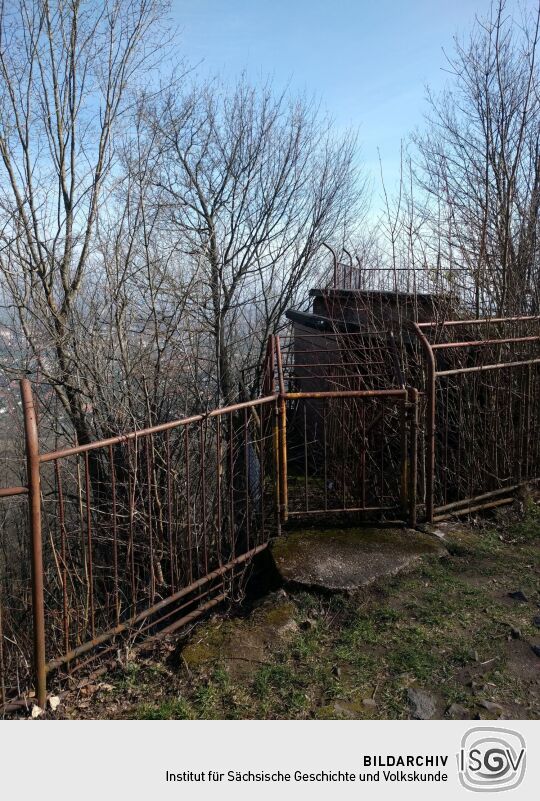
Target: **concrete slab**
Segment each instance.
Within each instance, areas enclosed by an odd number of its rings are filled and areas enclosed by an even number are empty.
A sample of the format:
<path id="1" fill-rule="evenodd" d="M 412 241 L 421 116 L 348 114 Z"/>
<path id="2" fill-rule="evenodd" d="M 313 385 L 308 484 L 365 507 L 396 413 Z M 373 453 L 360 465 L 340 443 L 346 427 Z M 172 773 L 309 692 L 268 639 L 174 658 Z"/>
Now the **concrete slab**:
<path id="1" fill-rule="evenodd" d="M 245 618 L 224 619 L 219 615 L 199 625 L 190 639 L 181 652 L 182 662 L 191 670 L 209 670 L 218 662 L 224 666 L 232 677 L 250 675 L 262 665 L 267 664 L 267 652 L 279 650 L 280 645 L 284 646 L 299 629 L 295 620 L 296 608 L 284 591 L 280 591 L 270 595 Z"/>
<path id="2" fill-rule="evenodd" d="M 442 557 L 448 554 L 440 541 L 434 536 L 407 529 L 385 528 L 318 529 L 312 528 L 285 534 L 272 545 L 272 554 L 277 569 L 286 585 L 332 591 L 352 592 L 368 585 L 381 578 L 392 576 L 415 565 L 421 559 L 427 557 Z"/>

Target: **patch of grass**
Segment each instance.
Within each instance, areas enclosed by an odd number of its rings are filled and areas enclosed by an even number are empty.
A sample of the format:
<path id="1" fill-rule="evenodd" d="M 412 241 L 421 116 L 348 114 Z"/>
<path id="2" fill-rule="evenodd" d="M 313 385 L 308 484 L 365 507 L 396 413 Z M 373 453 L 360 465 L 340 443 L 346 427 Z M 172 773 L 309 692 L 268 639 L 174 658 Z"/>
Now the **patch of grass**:
<path id="1" fill-rule="evenodd" d="M 406 673 L 410 674 L 420 681 L 426 681 L 435 673 L 440 662 L 440 657 L 433 649 L 432 637 L 426 636 L 423 630 L 417 627 L 409 627 L 400 633 L 400 637 L 395 640 L 387 658 L 391 674 L 399 674 Z"/>
<path id="2" fill-rule="evenodd" d="M 135 708 L 131 716 L 133 719 L 148 720 L 192 719 L 193 719 L 193 713 L 190 705 L 183 699 L 169 699 L 157 705 L 149 704 L 143 704 Z"/>
<path id="3" fill-rule="evenodd" d="M 121 674 L 115 677 L 115 686 L 120 691 L 124 691 L 129 690 L 139 685 L 141 681 L 141 674 L 143 669 L 141 664 L 134 661 L 131 661 L 125 666 Z"/>
<path id="4" fill-rule="evenodd" d="M 290 717 L 295 717 L 307 709 L 308 699 L 305 690 L 305 684 L 292 665 L 285 662 L 280 664 L 265 666 L 256 673 L 253 683 L 253 696 L 272 717 L 285 710 L 289 710 Z"/>
<path id="5" fill-rule="evenodd" d="M 508 531 L 511 537 L 516 537 L 522 540 L 529 541 L 537 541 L 540 536 L 540 505 L 534 502 L 531 497 L 527 497 L 525 501 L 524 515 L 522 520 L 509 526 Z"/>
<path id="6" fill-rule="evenodd" d="M 218 665 L 212 670 L 208 679 L 197 684 L 194 691 L 192 700 L 196 715 L 199 719 L 229 719 L 241 716 L 239 708 L 241 705 L 237 703 L 235 688 L 226 669 L 222 665 Z"/>

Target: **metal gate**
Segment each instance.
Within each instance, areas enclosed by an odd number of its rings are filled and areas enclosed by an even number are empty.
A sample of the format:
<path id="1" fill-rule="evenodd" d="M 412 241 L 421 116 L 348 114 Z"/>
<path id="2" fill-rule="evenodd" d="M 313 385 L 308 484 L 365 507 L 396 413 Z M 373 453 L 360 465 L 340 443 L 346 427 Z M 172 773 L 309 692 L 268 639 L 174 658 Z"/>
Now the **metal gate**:
<path id="1" fill-rule="evenodd" d="M 307 365 L 293 360 L 284 368 L 279 337 L 275 337 L 267 355 L 268 363 L 267 374 L 273 377 L 266 383 L 266 390 L 278 392 L 280 410 L 279 423 L 280 459 L 279 466 L 281 523 L 293 518 L 353 514 L 360 520 L 400 520 L 416 525 L 418 393 L 414 388 L 352 388 L 360 375 L 355 362 L 347 361 L 359 345 L 355 340 L 342 349 L 348 354 L 345 358 L 328 349 L 313 351 L 318 362 Z M 296 390 L 301 369 L 301 386 L 314 379 L 324 387 L 340 385 L 342 389 Z"/>

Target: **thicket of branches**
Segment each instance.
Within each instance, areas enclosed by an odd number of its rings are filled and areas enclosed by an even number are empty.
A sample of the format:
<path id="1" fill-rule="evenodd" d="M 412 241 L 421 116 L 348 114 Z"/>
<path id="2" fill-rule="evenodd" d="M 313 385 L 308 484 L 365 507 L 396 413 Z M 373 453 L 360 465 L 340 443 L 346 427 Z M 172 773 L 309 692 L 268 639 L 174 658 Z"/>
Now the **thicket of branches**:
<path id="1" fill-rule="evenodd" d="M 416 188 L 417 234 L 421 239 L 431 266 L 450 288 L 465 297 L 471 310 L 478 316 L 493 315 L 535 314 L 539 312 L 540 252 L 540 103 L 539 38 L 540 8 L 525 7 L 524 16 L 514 19 L 502 0 L 493 5 L 487 20 L 478 20 L 468 39 L 455 41 L 454 52 L 448 55 L 449 87 L 438 96 L 429 93 L 426 126 L 415 136 L 414 175 Z"/>
<path id="2" fill-rule="evenodd" d="M 476 314 L 538 312 L 540 167 L 540 83 L 538 71 L 538 12 L 516 24 L 501 2 L 449 56 L 449 88 L 439 96 L 429 96 L 429 117 L 404 157 L 402 180 L 397 194 L 384 193 L 385 214 L 379 225 L 359 231 L 368 200 L 365 177 L 359 170 L 355 136 L 338 136 L 315 104 L 241 78 L 233 88 L 210 81 L 164 73 L 167 8 L 160 0 L 103 0 L 99 3 L 17 0 L 0 6 L 0 269 L 3 285 L 4 322 L 13 330 L 12 352 L 3 361 L 8 379 L 26 373 L 43 386 L 42 401 L 57 404 L 53 414 L 69 438 L 81 442 L 236 400 L 239 394 L 258 392 L 258 370 L 268 334 L 282 327 L 284 310 L 304 298 L 306 288 L 331 278 L 323 243 L 356 242 L 357 266 L 370 270 L 370 289 L 384 273 L 392 285 L 407 289 L 442 288 L 456 291 Z"/>
<path id="3" fill-rule="evenodd" d="M 275 93 L 270 86 L 254 87 L 242 78 L 233 89 L 160 76 L 171 87 L 162 91 L 147 76 L 160 62 L 166 10 L 160 0 L 104 0 L 98 3 L 19 0 L 0 11 L 0 267 L 4 280 L 4 297 L 17 338 L 12 375 L 23 369 L 52 390 L 79 442 L 237 399 L 242 367 L 260 363 L 266 337 L 282 323 L 284 309 L 293 302 L 305 282 L 317 275 L 320 242 L 340 235 L 359 213 L 362 190 L 355 173 L 355 139 L 335 136 L 314 104 Z"/>

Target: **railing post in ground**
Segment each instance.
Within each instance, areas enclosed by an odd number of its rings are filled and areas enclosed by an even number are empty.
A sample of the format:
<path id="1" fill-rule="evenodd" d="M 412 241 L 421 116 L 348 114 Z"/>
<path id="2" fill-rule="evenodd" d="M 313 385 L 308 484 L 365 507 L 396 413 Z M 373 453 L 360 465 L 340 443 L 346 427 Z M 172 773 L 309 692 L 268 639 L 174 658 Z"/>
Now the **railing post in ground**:
<path id="1" fill-rule="evenodd" d="M 400 400 L 400 418 L 401 440 L 401 465 L 400 488 L 400 493 L 401 511 L 403 515 L 407 515 L 409 507 L 409 476 L 410 470 L 408 440 L 408 393 Z"/>
<path id="2" fill-rule="evenodd" d="M 409 438 L 410 445 L 409 450 L 409 469 L 408 478 L 409 482 L 408 493 L 409 521 L 410 528 L 415 528 L 417 523 L 417 482 L 418 460 L 418 390 L 414 388 L 408 388 L 409 411 L 410 415 Z"/>
<path id="3" fill-rule="evenodd" d="M 34 664 L 37 704 L 44 709 L 46 704 L 46 693 L 45 630 L 43 564 L 42 549 L 40 469 L 38 434 L 36 413 L 31 385 L 27 379 L 21 379 L 20 386 L 24 420 L 28 487 L 29 491 L 29 518 L 31 545 L 32 595 Z"/>
<path id="4" fill-rule="evenodd" d="M 2 611 L 2 596 L 0 590 L 0 704 L 4 704 L 6 700 L 5 681 L 4 679 L 5 673 L 3 646 L 4 636 L 3 632 Z"/>
<path id="5" fill-rule="evenodd" d="M 277 535 L 281 535 L 281 511 L 280 492 L 281 476 L 279 447 L 280 443 L 279 430 L 279 400 L 276 401 L 273 407 L 272 433 L 274 464 L 274 489 Z"/>
<path id="6" fill-rule="evenodd" d="M 287 466 L 287 444 L 286 421 L 286 402 L 284 397 L 280 396 L 279 404 L 280 404 L 279 422 L 280 434 L 280 482 L 281 522 L 287 522 L 288 518 L 288 489 Z"/>
<path id="7" fill-rule="evenodd" d="M 282 359 L 279 336 L 275 335 L 274 337 L 279 386 L 279 469 L 280 491 L 280 516 L 282 524 L 288 520 L 288 489 L 287 466 L 287 414 Z"/>
<path id="8" fill-rule="evenodd" d="M 430 344 L 417 323 L 413 323 L 413 327 L 423 349 L 426 359 L 427 374 L 426 379 L 426 402 L 425 461 L 426 523 L 433 523 L 434 509 L 435 472 L 436 394 L 436 368 L 435 357 Z"/>
<path id="9" fill-rule="evenodd" d="M 428 362 L 427 412 L 426 419 L 426 465 L 425 469 L 426 477 L 426 519 L 428 523 L 433 523 L 434 511 L 435 467 L 435 446 L 436 416 L 436 382 L 435 365 L 434 360 Z"/>

